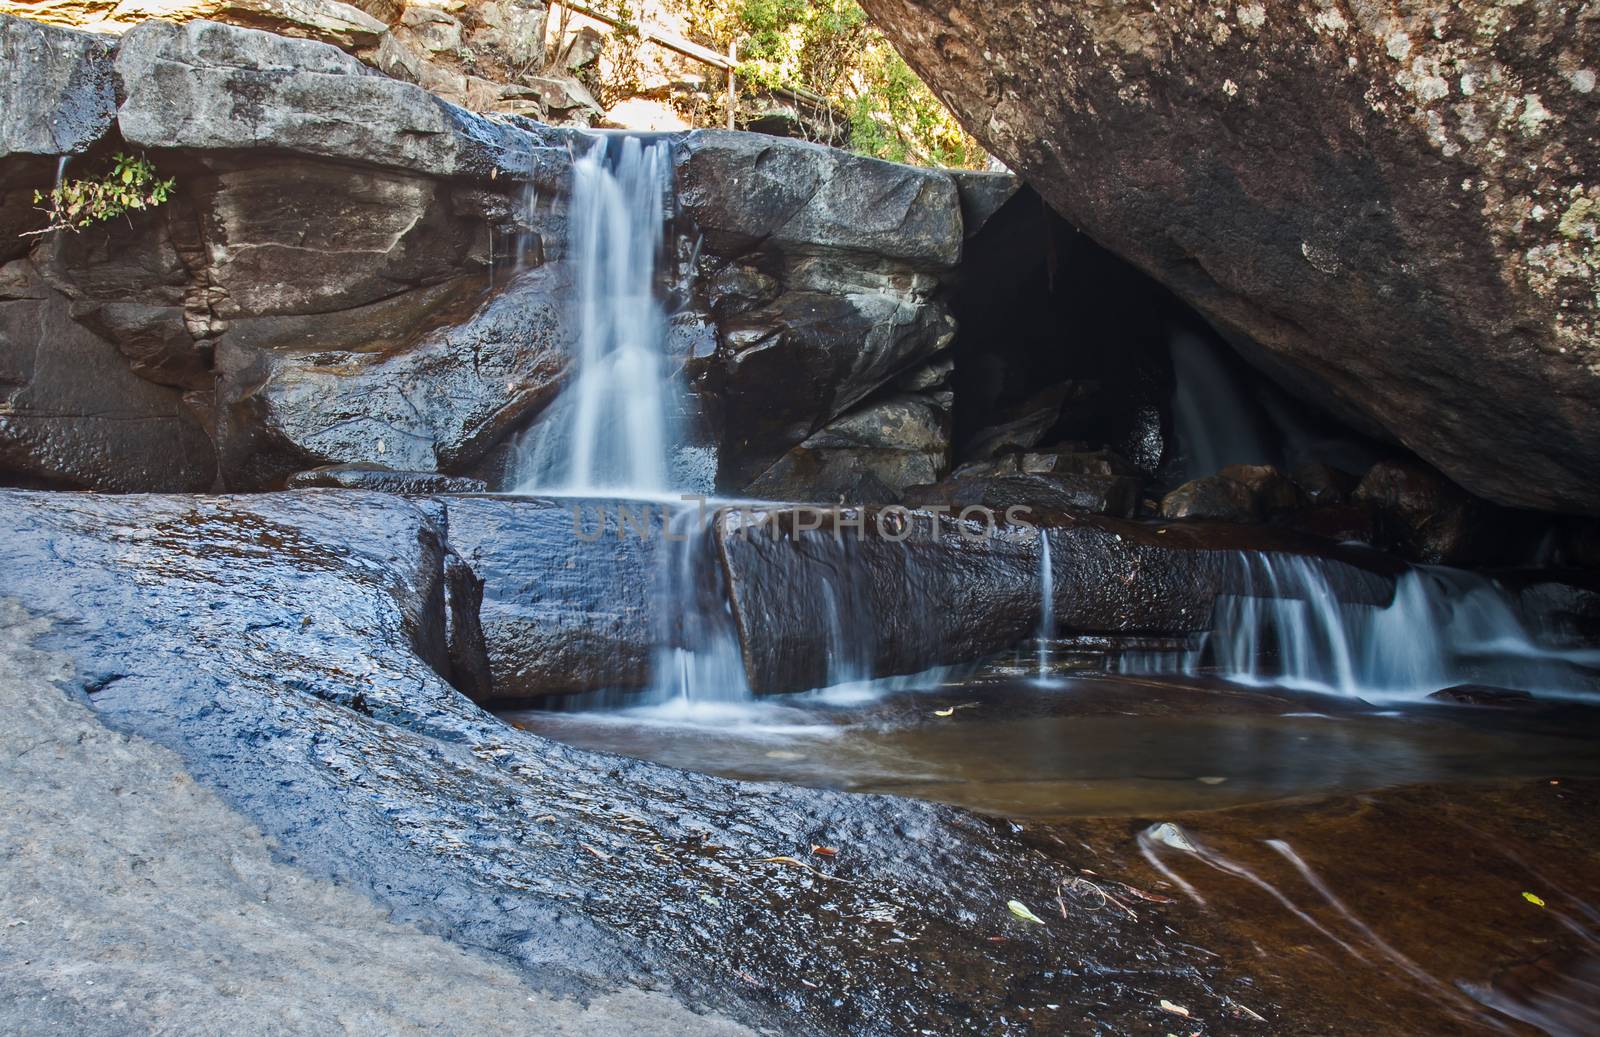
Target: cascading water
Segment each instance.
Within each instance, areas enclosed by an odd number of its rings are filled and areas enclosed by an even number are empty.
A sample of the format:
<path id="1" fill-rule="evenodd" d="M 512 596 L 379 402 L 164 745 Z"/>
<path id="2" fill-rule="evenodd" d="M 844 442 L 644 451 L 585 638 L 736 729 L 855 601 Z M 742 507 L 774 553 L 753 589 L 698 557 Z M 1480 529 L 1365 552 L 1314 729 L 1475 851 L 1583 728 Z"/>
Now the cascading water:
<path id="1" fill-rule="evenodd" d="M 1192 479 L 1210 475 L 1227 465 L 1238 463 L 1268 464 L 1273 458 L 1262 436 L 1255 405 L 1224 362 L 1218 348 L 1193 333 L 1179 332 L 1172 337 L 1171 350 L 1175 381 L 1174 414 L 1179 440 L 1183 448 L 1185 478 Z"/>
<path id="2" fill-rule="evenodd" d="M 665 316 L 657 294 L 657 277 L 670 191 L 670 146 L 666 141 L 647 144 L 638 137 L 601 137 L 574 162 L 567 247 L 575 278 L 574 320 L 578 333 L 578 349 L 570 381 L 547 415 L 525 438 L 519 470 L 519 492 L 659 496 L 672 490 L 669 463 L 676 434 L 669 426 L 669 394 L 681 391 L 667 369 Z"/>
<path id="3" fill-rule="evenodd" d="M 1515 689 L 1559 697 L 1583 697 L 1600 690 L 1600 651 L 1563 649 L 1540 639 L 1540 631 L 1532 631 L 1505 590 L 1489 578 L 1457 570 L 1412 567 L 1398 577 L 1392 602 L 1382 607 L 1341 602 L 1324 562 L 1306 557 L 1243 552 L 1229 560 L 1242 593 L 1219 598 L 1208 635 L 1191 651 L 1174 654 L 1132 656 L 1122 661 L 1125 672 L 1211 672 L 1233 681 L 1368 698 L 1419 699 L 1444 688 L 1468 683 Z"/>
<path id="4" fill-rule="evenodd" d="M 1037 678 L 1042 684 L 1050 679 L 1050 646 L 1055 634 L 1053 599 L 1053 574 L 1049 540 L 1046 530 L 1040 528 L 1038 532 L 1040 543 L 1040 565 L 1039 572 L 1040 594 L 1040 623 L 1037 640 Z"/>

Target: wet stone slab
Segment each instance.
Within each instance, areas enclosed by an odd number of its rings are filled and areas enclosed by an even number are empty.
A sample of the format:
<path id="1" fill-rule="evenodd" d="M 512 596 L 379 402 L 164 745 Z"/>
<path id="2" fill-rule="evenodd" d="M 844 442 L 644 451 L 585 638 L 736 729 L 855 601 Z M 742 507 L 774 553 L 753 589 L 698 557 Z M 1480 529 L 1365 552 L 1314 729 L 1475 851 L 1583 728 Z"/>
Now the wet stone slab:
<path id="1" fill-rule="evenodd" d="M 452 689 L 435 669 L 446 668 L 443 513 L 438 506 L 357 491 L 314 491 L 241 497 L 71 495 L 0 492 L 0 519 L 12 564 L 12 595 L 50 626 L 39 646 L 68 654 L 91 704 L 106 723 L 172 748 L 198 779 L 275 840 L 285 861 L 363 893 L 404 921 L 511 962 L 538 988 L 576 994 L 642 984 L 777 1030 L 826 1034 L 1164 1032 L 1163 997 L 1220 1021 L 1242 974 L 1170 937 L 1155 920 L 1051 910 L 1070 868 L 1029 851 L 1005 825 L 934 804 L 721 780 L 566 747 L 505 726 Z M 1012 898 L 1046 920 L 1027 922 L 1006 908 Z"/>

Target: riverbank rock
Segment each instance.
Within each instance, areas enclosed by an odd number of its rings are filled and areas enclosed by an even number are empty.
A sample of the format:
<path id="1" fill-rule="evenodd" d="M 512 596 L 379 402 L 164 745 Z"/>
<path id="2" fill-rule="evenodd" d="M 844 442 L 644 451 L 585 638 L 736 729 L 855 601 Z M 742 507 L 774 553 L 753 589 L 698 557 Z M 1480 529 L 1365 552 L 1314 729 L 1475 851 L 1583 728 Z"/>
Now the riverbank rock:
<path id="1" fill-rule="evenodd" d="M 1593 459 L 1600 451 L 1600 320 L 1594 303 L 1600 147 L 1594 104 L 1600 22 L 1578 8 L 1468 3 L 1333 8 L 1312 0 L 1278 0 L 1219 8 L 1201 18 L 1188 6 L 969 4 L 936 0 L 863 0 L 863 7 L 980 141 L 1080 229 L 1161 280 L 1223 330 L 1244 355 L 1300 396 L 1408 447 L 1470 492 L 1508 506 L 1600 513 Z"/>
<path id="2" fill-rule="evenodd" d="M 47 284 L 29 259 L 18 259 L 0 268 L 0 469 L 13 481 L 36 486 L 91 488 L 116 491 L 209 489 L 217 478 L 217 456 L 205 429 L 176 390 L 139 379 L 116 348 L 73 320 L 71 300 Z"/>
<path id="3" fill-rule="evenodd" d="M 482 701 L 503 705 L 526 704 L 554 696 L 609 689 L 638 690 L 650 682 L 655 648 L 673 617 L 659 612 L 665 527 L 663 506 L 653 502 L 616 499 L 485 497 L 452 497 L 446 505 L 452 545 L 484 583 L 481 620 L 489 655 L 493 692 Z"/>
<path id="4" fill-rule="evenodd" d="M 869 1037 L 966 1027 L 1021 1037 L 1033 1029 L 1010 1021 L 1019 998 L 1044 998 L 1060 1006 L 1051 1026 L 1089 1019 L 1119 1033 L 1160 1026 L 1162 1010 L 1115 978 L 1061 973 L 1060 954 L 1162 976 L 1162 992 L 1208 1014 L 1221 1013 L 1224 978 L 1214 957 L 1154 941 L 1159 921 L 1083 911 L 1043 929 L 1017 922 L 1004 900 L 1050 904 L 1061 874 L 1002 825 L 932 803 L 725 780 L 570 747 L 506 726 L 447 685 L 432 664 L 443 631 L 444 525 L 436 507 L 380 494 L 325 490 L 226 498 L 0 492 L 13 595 L 58 684 L 36 690 L 86 701 L 104 723 L 174 751 L 190 775 L 272 842 L 276 861 L 372 901 L 377 910 L 507 967 L 535 990 L 581 1000 L 624 985 L 650 987 L 691 1008 L 717 1010 L 761 1031 Z M 838 926 L 839 916 L 882 917 L 919 938 L 886 944 L 878 926 Z M 6 929 L 7 947 L 28 947 L 32 926 Z M 180 845 L 195 837 L 177 817 L 171 838 Z M 834 859 L 811 854 L 813 843 L 840 848 Z M 951 975 L 959 976 L 959 1008 L 950 1008 Z"/>

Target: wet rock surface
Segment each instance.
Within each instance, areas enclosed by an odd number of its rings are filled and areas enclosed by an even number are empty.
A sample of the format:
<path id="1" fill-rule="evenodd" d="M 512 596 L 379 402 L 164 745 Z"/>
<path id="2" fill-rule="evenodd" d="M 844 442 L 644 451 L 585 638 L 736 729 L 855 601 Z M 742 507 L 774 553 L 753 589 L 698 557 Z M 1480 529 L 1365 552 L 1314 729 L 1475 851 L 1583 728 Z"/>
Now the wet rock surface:
<path id="1" fill-rule="evenodd" d="M 285 482 L 285 489 L 303 489 L 332 487 L 419 496 L 484 492 L 489 488 L 482 480 L 441 475 L 435 472 L 399 471 L 380 466 L 366 466 L 354 464 L 326 466 L 292 474 Z"/>
<path id="2" fill-rule="evenodd" d="M 1155 276 L 1225 331 L 1243 354 L 1300 395 L 1365 428 L 1400 441 L 1468 490 L 1502 504 L 1594 513 L 1600 505 L 1591 465 L 1600 431 L 1593 290 L 1597 140 L 1594 111 L 1596 22 L 1578 9 L 1490 4 L 1337 10 L 1306 0 L 1241 4 L 1197 20 L 1189 7 L 1134 10 L 1126 5 L 980 4 L 935 0 L 865 0 L 862 6 L 975 135 L 1079 229 Z"/>
<path id="3" fill-rule="evenodd" d="M 599 995 L 586 1004 L 535 994 L 514 964 L 475 953 L 434 933 L 392 918 L 365 896 L 288 864 L 261 831 L 188 773 L 179 753 L 107 727 L 87 703 L 71 657 L 31 646 L 52 636 L 52 624 L 6 596 L 0 602 L 0 706 L 8 720 L 0 734 L 0 836 L 6 848 L 8 879 L 0 889 L 0 954 L 8 963 L 0 977 L 0 1029 L 16 1034 L 100 1037 L 138 1032 L 255 1033 L 269 1017 L 281 1031 L 328 1034 L 353 1029 L 390 1034 L 485 1033 L 511 1027 L 572 1037 L 665 1032 L 680 1037 L 734 1037 L 752 1032 L 723 1017 L 693 1013 L 665 994 L 631 990 Z"/>
<path id="4" fill-rule="evenodd" d="M 1392 596 L 1395 563 L 1378 556 L 1280 532 L 1201 524 L 1155 526 L 1078 513 L 1035 511 L 1022 517 L 1028 526 L 975 512 L 965 515 L 903 509 L 766 509 L 750 507 L 721 511 L 713 524 L 752 689 L 758 692 L 792 691 L 977 659 L 1031 636 L 1041 619 L 1041 535 L 1049 538 L 1055 624 L 1062 633 L 1180 635 L 1208 630 L 1217 595 L 1251 589 L 1239 581 L 1248 573 L 1228 563 L 1243 548 L 1306 554 L 1325 572 L 1343 601 L 1383 604 Z"/>
<path id="5" fill-rule="evenodd" d="M 484 582 L 482 620 L 493 679 L 490 702 L 508 703 L 606 688 L 636 689 L 648 683 L 654 648 L 662 621 L 654 595 L 660 578 L 663 524 L 661 506 L 645 501 L 575 498 L 558 500 L 506 497 L 457 497 L 446 503 L 451 544 Z"/>
<path id="6" fill-rule="evenodd" d="M 1142 988 L 1158 982 L 1165 996 L 1208 1012 L 1221 1009 L 1217 966 L 1200 953 L 1153 942 L 1141 924 L 1106 913 L 1075 915 L 1039 928 L 1006 910 L 1010 898 L 1046 913 L 1064 872 L 1029 853 L 1003 828 L 947 807 L 717 780 L 565 747 L 503 726 L 453 691 L 421 656 L 442 628 L 443 529 L 432 508 L 389 497 L 330 491 L 229 498 L 109 497 L 5 491 L 0 498 L 21 599 L 49 625 L 36 644 L 69 657 L 77 685 L 105 724 L 173 749 L 196 779 L 275 841 L 282 861 L 370 897 L 395 918 L 506 962 L 540 990 L 579 993 L 647 982 L 754 1023 L 831 1034 L 1058 1032 L 1065 1024 L 1121 1031 L 1161 1025 L 1163 1013 Z M 837 848 L 832 858 L 810 853 L 812 843 Z"/>

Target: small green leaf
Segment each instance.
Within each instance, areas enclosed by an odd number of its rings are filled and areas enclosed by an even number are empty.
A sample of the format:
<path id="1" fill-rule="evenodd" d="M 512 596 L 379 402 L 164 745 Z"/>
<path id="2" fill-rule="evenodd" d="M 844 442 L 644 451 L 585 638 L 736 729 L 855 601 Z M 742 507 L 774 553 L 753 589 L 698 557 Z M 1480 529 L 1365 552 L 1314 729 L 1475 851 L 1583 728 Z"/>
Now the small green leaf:
<path id="1" fill-rule="evenodd" d="M 1546 902 L 1542 898 L 1531 892 L 1524 891 L 1521 895 L 1525 900 L 1534 905 L 1542 908 L 1546 906 Z"/>
<path id="2" fill-rule="evenodd" d="M 1013 899 L 1008 902 L 1007 906 L 1011 913 L 1021 919 L 1037 924 L 1044 925 L 1044 921 L 1035 914 L 1025 905 L 1021 902 Z"/>

